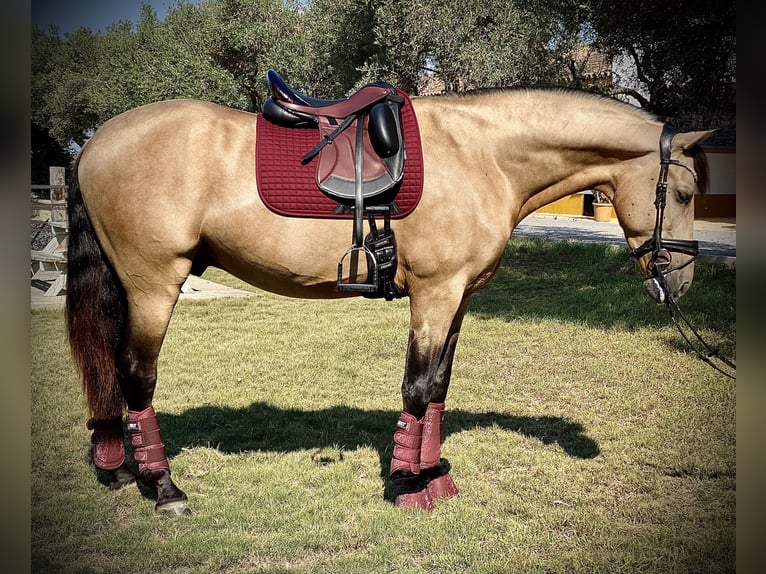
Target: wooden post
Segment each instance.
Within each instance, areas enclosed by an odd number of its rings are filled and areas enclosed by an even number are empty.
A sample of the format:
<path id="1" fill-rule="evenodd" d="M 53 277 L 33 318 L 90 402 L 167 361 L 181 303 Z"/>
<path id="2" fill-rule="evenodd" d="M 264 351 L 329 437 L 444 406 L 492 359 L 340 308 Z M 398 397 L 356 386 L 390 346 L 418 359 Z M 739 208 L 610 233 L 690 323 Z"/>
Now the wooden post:
<path id="1" fill-rule="evenodd" d="M 65 167 L 49 166 L 49 184 L 52 186 L 50 190 L 50 197 L 51 203 L 62 202 L 66 202 L 66 192 Z M 67 213 L 65 208 L 57 207 L 51 205 L 51 222 L 65 222 L 67 218 Z"/>

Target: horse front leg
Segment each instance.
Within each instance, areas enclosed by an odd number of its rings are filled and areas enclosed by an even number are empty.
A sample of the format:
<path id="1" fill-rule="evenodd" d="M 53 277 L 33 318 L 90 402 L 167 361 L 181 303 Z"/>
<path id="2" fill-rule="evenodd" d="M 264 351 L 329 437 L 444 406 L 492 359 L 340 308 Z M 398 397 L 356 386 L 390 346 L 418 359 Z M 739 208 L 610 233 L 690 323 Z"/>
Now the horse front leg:
<path id="1" fill-rule="evenodd" d="M 412 316 L 404 378 L 402 386 L 403 409 L 397 422 L 397 428 L 394 434 L 394 448 L 390 472 L 392 494 L 395 500 L 395 506 L 431 510 L 435 499 L 454 496 L 458 491 L 450 475 L 450 463 L 441 456 L 441 439 L 445 402 L 450 380 L 454 355 L 463 318 L 468 305 L 468 298 L 464 297 L 456 306 L 429 304 L 429 315 L 422 315 L 417 311 L 421 306 L 412 301 Z"/>

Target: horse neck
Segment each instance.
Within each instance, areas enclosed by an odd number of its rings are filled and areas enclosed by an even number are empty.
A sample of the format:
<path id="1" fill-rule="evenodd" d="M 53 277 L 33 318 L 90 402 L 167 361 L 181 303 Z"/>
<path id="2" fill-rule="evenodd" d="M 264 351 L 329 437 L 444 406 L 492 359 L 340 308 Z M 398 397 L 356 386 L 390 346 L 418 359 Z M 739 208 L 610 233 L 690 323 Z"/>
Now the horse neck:
<path id="1" fill-rule="evenodd" d="M 614 184 L 628 161 L 657 152 L 661 123 L 636 109 L 621 105 L 613 101 L 582 94 L 539 90 L 525 91 L 502 91 L 478 96 L 448 99 L 451 112 L 444 115 L 457 118 L 462 134 L 473 133 L 477 145 L 484 148 L 484 156 L 490 154 L 507 184 L 506 189 L 514 198 L 517 221 L 544 205 L 577 192 L 597 188 L 614 191 Z"/>

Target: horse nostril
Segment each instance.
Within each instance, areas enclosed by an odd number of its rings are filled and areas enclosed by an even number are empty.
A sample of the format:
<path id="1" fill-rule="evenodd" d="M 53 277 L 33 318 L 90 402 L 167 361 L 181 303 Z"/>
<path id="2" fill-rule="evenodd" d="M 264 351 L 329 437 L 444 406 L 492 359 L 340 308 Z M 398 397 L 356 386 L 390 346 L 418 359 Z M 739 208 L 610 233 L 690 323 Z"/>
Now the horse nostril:
<path id="1" fill-rule="evenodd" d="M 684 295 L 689 289 L 691 285 L 691 281 L 688 281 L 688 280 L 681 283 L 676 292 L 676 299 L 678 299 Z"/>

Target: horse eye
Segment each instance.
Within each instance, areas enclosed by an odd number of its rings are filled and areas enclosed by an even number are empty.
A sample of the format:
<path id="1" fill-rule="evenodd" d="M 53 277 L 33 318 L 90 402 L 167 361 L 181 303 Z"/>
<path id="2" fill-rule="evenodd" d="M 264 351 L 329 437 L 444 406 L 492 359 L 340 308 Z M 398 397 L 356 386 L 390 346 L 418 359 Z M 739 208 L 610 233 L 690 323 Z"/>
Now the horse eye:
<path id="1" fill-rule="evenodd" d="M 676 194 L 678 201 L 685 205 L 691 201 L 693 194 L 687 191 L 682 190 L 677 188 Z"/>

